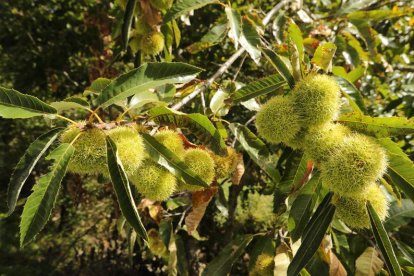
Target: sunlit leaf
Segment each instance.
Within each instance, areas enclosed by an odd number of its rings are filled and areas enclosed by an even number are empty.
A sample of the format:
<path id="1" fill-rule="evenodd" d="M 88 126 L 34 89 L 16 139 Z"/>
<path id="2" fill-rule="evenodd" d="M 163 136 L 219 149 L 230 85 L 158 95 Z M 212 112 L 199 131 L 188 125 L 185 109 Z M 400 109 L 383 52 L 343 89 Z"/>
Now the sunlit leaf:
<path id="1" fill-rule="evenodd" d="M 333 43 L 328 42 L 323 44 L 322 44 L 317 48 L 311 61 L 311 63 L 315 65 L 318 68 L 322 69 L 326 73 L 331 71 L 332 69 L 332 60 L 335 54 L 337 48 L 335 44 Z"/>
<path id="2" fill-rule="evenodd" d="M 231 99 L 235 104 L 240 102 L 244 102 L 256 97 L 270 93 L 275 92 L 286 84 L 286 82 L 280 79 L 279 75 L 272 75 L 252 82 L 241 88 L 237 90 L 231 95 Z"/>
<path id="3" fill-rule="evenodd" d="M 270 63 L 288 83 L 290 88 L 293 88 L 295 84 L 295 81 L 292 75 L 287 66 L 279 55 L 269 49 L 262 49 L 262 51 L 267 59 Z"/>
<path id="4" fill-rule="evenodd" d="M 167 12 L 164 16 L 163 20 L 166 22 L 170 21 L 177 18 L 182 15 L 191 11 L 202 7 L 206 5 L 218 2 L 217 0 L 181 0 L 183 1 L 178 1 L 175 3 L 173 5 Z"/>
<path id="5" fill-rule="evenodd" d="M 356 269 L 355 274 L 357 276 L 374 276 L 378 274 L 382 268 L 384 264 L 381 259 L 380 260 L 379 254 L 374 247 L 369 247 L 356 259 L 355 268 Z"/>
<path id="6" fill-rule="evenodd" d="M 75 108 L 82 109 L 89 109 L 90 105 L 89 104 L 85 99 L 78 97 L 70 97 L 68 98 L 67 98 L 62 101 L 56 102 L 52 102 L 51 105 L 59 111 L 61 111 L 69 109 L 77 109 Z"/>
<path id="7" fill-rule="evenodd" d="M 238 49 L 239 42 L 242 30 L 242 21 L 240 13 L 236 10 L 231 8 L 231 7 L 226 6 L 225 11 L 229 24 L 230 28 L 229 35 L 231 39 L 233 39 L 234 45 L 235 43 L 235 48 Z"/>

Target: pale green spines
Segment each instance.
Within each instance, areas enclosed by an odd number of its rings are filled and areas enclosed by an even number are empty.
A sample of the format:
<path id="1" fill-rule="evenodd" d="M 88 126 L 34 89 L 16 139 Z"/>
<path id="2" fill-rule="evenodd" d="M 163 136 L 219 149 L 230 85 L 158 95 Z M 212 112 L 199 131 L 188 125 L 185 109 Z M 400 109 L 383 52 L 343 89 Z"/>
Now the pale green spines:
<path id="1" fill-rule="evenodd" d="M 307 153 L 315 163 L 319 165 L 323 164 L 332 153 L 337 145 L 340 144 L 347 135 L 351 134 L 351 130 L 345 126 L 338 124 L 330 123 L 326 123 L 326 124 L 314 127 L 310 127 L 307 133 L 304 137 L 303 141 L 303 145 L 307 152 Z"/>
<path id="2" fill-rule="evenodd" d="M 313 76 L 309 76 L 297 83 L 292 93 L 293 100 L 295 109 L 295 113 L 299 114 L 301 121 L 303 127 L 316 126 L 331 121 L 337 117 L 340 107 L 340 90 L 338 85 L 332 77 L 325 75 L 317 75 Z"/>
<path id="3" fill-rule="evenodd" d="M 159 10 L 164 10 L 168 9 L 172 6 L 173 2 L 173 0 L 150 0 L 150 4 L 155 8 Z"/>
<path id="4" fill-rule="evenodd" d="M 195 175 L 200 177 L 206 184 L 210 185 L 213 180 L 215 175 L 214 162 L 212 158 L 207 151 L 200 149 L 196 148 L 194 149 L 190 149 L 186 151 L 184 158 L 184 162 Z M 204 188 L 196 185 L 192 185 L 192 183 L 179 183 L 179 190 L 196 191 L 202 190 Z"/>
<path id="5" fill-rule="evenodd" d="M 387 164 L 387 160 L 386 155 L 382 147 L 376 143 L 373 139 L 361 134 L 351 134 L 343 139 L 329 156 L 322 166 L 321 174 L 323 182 L 334 192 L 342 196 L 351 196 L 366 192 L 370 185 L 380 178 L 386 170 Z"/>
<path id="6" fill-rule="evenodd" d="M 261 230 L 270 228 L 274 226 L 274 222 L 276 217 L 273 211 L 273 205 L 274 199 L 272 195 L 263 195 L 259 193 L 255 192 L 253 193 L 249 193 L 247 199 L 243 201 L 239 198 L 238 208 L 236 210 L 235 214 L 236 218 L 240 223 L 245 224 L 251 222 L 258 226 Z"/>
<path id="7" fill-rule="evenodd" d="M 385 196 L 379 187 L 374 183 L 366 192 L 352 197 L 342 197 L 335 203 L 336 207 L 336 215 L 346 224 L 350 227 L 355 229 L 366 228 L 370 228 L 370 222 L 368 212 L 366 206 L 367 201 L 369 200 L 382 222 L 386 218 L 388 211 L 388 204 L 387 200 Z"/>
<path id="8" fill-rule="evenodd" d="M 128 176 L 132 175 L 138 168 L 141 164 L 145 156 L 144 147 L 142 138 L 133 127 L 122 126 L 109 130 L 107 134 L 115 143 L 117 147 L 119 157 L 125 171 Z"/>
<path id="9" fill-rule="evenodd" d="M 83 130 L 76 126 L 70 126 L 66 131 L 61 134 L 60 141 L 63 143 L 71 143 L 79 133 L 80 135 L 73 144 L 75 151 L 68 165 L 68 171 L 71 172 L 81 174 L 95 174 L 104 173 L 106 166 L 106 148 L 105 133 L 101 130 L 97 128 L 91 128 Z"/>
<path id="10" fill-rule="evenodd" d="M 140 48 L 144 54 L 151 55 L 155 55 L 159 53 L 163 50 L 164 46 L 164 37 L 162 33 L 157 31 L 153 31 L 144 35 L 141 40 Z"/>
<path id="11" fill-rule="evenodd" d="M 228 176 L 234 172 L 236 168 L 238 159 L 238 155 L 236 151 L 232 148 L 231 147 L 227 147 L 227 155 L 225 156 L 220 156 L 210 152 L 210 154 L 214 161 L 215 165 L 215 174 L 217 178 L 217 179 L 222 178 Z"/>
<path id="12" fill-rule="evenodd" d="M 274 274 L 273 272 L 274 266 L 274 256 L 272 256 L 268 254 L 260 254 L 257 258 L 257 259 L 253 268 L 252 271 L 249 272 L 249 276 L 270 276 Z"/>
<path id="13" fill-rule="evenodd" d="M 145 159 L 143 163 L 130 177 L 131 182 L 137 187 L 138 191 L 144 195 L 148 199 L 156 201 L 162 201 L 168 199 L 172 193 L 176 190 L 176 180 L 175 176 L 166 169 L 160 165 L 149 159 Z"/>
<path id="14" fill-rule="evenodd" d="M 181 137 L 177 132 L 170 130 L 163 130 L 154 135 L 154 139 L 155 138 L 162 144 L 175 154 L 175 155 L 181 159 L 183 159 L 184 158 L 185 150 L 182 138 Z"/>
<path id="15" fill-rule="evenodd" d="M 275 96 L 262 106 L 261 110 L 257 113 L 256 120 L 256 125 L 258 133 L 269 142 L 277 144 L 282 142 L 288 144 L 300 130 L 299 117 L 294 108 L 290 97 Z"/>

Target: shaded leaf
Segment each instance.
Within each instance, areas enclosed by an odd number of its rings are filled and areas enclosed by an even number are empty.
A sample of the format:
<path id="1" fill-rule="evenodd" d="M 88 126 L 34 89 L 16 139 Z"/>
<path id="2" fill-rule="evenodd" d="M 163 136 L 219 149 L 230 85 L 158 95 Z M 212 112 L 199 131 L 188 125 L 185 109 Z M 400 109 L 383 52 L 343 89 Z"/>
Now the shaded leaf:
<path id="1" fill-rule="evenodd" d="M 191 183 L 192 185 L 196 185 L 204 187 L 209 187 L 200 177 L 195 175 L 182 160 L 181 160 L 173 153 L 162 144 L 150 135 L 144 133 L 142 134 L 145 143 L 146 149 L 154 161 L 163 166 L 176 176 L 177 178 L 182 179 L 187 183 Z"/>
<path id="2" fill-rule="evenodd" d="M 270 157 L 270 153 L 265 144 L 262 140 L 261 140 L 252 132 L 245 126 L 237 123 L 234 123 L 229 126 L 231 130 L 244 149 L 256 164 L 277 184 L 280 180 L 280 175 L 277 169 L 275 164 Z"/>
<path id="3" fill-rule="evenodd" d="M 68 98 L 67 98 L 62 101 L 56 102 L 52 102 L 51 105 L 59 111 L 75 108 L 89 109 L 90 105 L 89 104 L 85 99 L 78 97 L 70 97 Z"/>
<path id="4" fill-rule="evenodd" d="M 383 146 L 386 151 L 388 158 L 388 170 L 387 172 L 394 184 L 404 191 L 405 194 L 413 200 L 414 200 L 414 164 L 410 159 L 395 142 L 388 138 L 383 139 L 378 139 L 378 142 Z"/>
<path id="5" fill-rule="evenodd" d="M 211 122 L 206 116 L 198 113 L 187 114 L 172 110 L 166 107 L 155 107 L 149 111 L 150 119 L 155 121 L 158 125 L 165 125 L 177 127 L 190 130 L 189 131 L 193 134 L 205 145 L 218 154 L 223 155 L 227 152 L 226 146 L 219 132 Z"/>
<path id="6" fill-rule="evenodd" d="M 103 89 L 102 93 L 98 96 L 97 100 L 101 107 L 106 107 L 116 102 L 120 101 L 141 91 L 170 83 L 185 83 L 195 78 L 197 74 L 203 70 L 200 68 L 183 63 L 157 62 L 159 63 L 147 63 L 118 77 Z"/>
<path id="7" fill-rule="evenodd" d="M 246 248 L 254 237 L 253 235 L 246 235 L 244 236 L 240 236 L 235 239 L 223 248 L 221 252 L 209 263 L 201 275 L 205 276 L 210 276 L 227 275 L 231 270 L 233 263 L 242 255 Z"/>
<path id="8" fill-rule="evenodd" d="M 41 230 L 47 222 L 51 214 L 51 212 L 57 197 L 61 182 L 66 172 L 67 166 L 75 150 L 71 144 L 64 143 L 50 153 L 46 158 L 48 160 L 54 160 L 53 164 L 49 173 L 43 175 L 33 187 L 33 193 L 28 197 L 23 210 L 20 226 L 20 245 L 23 246 L 30 242 Z"/>
<path id="9" fill-rule="evenodd" d="M 207 207 L 209 203 L 217 192 L 219 188 L 215 187 L 210 187 L 200 191 L 192 192 L 192 211 L 186 216 L 185 221 L 185 225 L 187 226 L 187 230 L 190 235 L 196 230 L 202 219 L 205 213 Z"/>
<path id="10" fill-rule="evenodd" d="M 107 160 L 108 164 L 109 172 L 117 199 L 122 213 L 126 220 L 134 229 L 144 240 L 148 240 L 147 233 L 141 221 L 140 217 L 138 213 L 137 208 L 132 195 L 128 179 L 126 175 L 121 162 L 119 158 L 116 145 L 114 141 L 108 136 L 106 137 L 107 155 Z"/>
<path id="11" fill-rule="evenodd" d="M 249 267 L 249 272 L 253 270 L 256 263 L 258 256 L 262 255 L 266 255 L 274 257 L 276 252 L 276 243 L 272 237 L 268 236 L 259 236 L 254 238 L 254 244 L 250 254 L 250 259 L 248 269 Z"/>
<path id="12" fill-rule="evenodd" d="M 54 114 L 58 111 L 53 107 L 33 96 L 24 94 L 12 89 L 0 87 L 0 117 L 7 118 L 27 118 L 49 114 Z"/>
<path id="13" fill-rule="evenodd" d="M 379 138 L 386 137 L 401 135 L 405 135 L 414 133 L 414 120 L 403 117 L 372 117 L 357 113 L 347 113 L 341 115 L 338 121 L 354 130 Z"/>
<path id="14" fill-rule="evenodd" d="M 337 12 L 336 15 L 342 15 L 350 13 L 367 7 L 377 2 L 379 0 L 350 0 L 345 2 L 344 2 Z"/>
<path id="15" fill-rule="evenodd" d="M 306 184 L 313 169 L 313 164 L 305 154 L 295 154 L 291 156 L 284 174 L 281 181 L 278 185 L 278 189 L 283 193 L 287 193 L 293 191 Z"/>
<path id="16" fill-rule="evenodd" d="M 414 204 L 412 200 L 408 199 L 401 199 L 401 201 L 400 202 L 394 201 L 391 205 L 388 212 L 388 216 L 387 217 L 383 223 L 386 230 L 389 231 L 393 230 L 401 226 L 408 224 L 414 217 Z"/>
<path id="17" fill-rule="evenodd" d="M 93 81 L 90 86 L 86 89 L 85 90 L 83 94 L 85 96 L 87 96 L 91 94 L 100 94 L 106 86 L 107 87 L 111 82 L 111 80 L 106 78 L 98 78 Z"/>
<path id="18" fill-rule="evenodd" d="M 9 182 L 8 191 L 8 213 L 9 215 L 14 211 L 16 204 L 18 198 L 21 190 L 25 182 L 40 158 L 52 144 L 56 140 L 63 128 L 55 128 L 44 134 L 40 136 L 32 143 L 29 146 L 24 154 L 20 159 L 14 170 Z"/>
<path id="19" fill-rule="evenodd" d="M 374 276 L 378 274 L 381 270 L 384 264 L 382 260 L 379 258 L 379 254 L 374 247 L 369 247 L 356 259 L 355 268 L 355 275 L 358 276 Z"/>
<path id="20" fill-rule="evenodd" d="M 202 7 L 209 4 L 215 3 L 219 2 L 216 0 L 181 0 L 183 1 L 178 1 L 175 3 L 173 5 L 167 12 L 164 16 L 164 22 L 167 22 L 177 18 L 182 15 L 191 11 Z"/>
<path id="21" fill-rule="evenodd" d="M 137 1 L 138 0 L 128 0 L 126 6 L 122 24 L 122 34 L 121 32 L 122 40 L 122 44 L 125 51 L 127 49 L 130 33 L 130 31 L 133 19 L 135 8 Z"/>
<path id="22" fill-rule="evenodd" d="M 246 101 L 256 97 L 270 93 L 275 92 L 286 84 L 286 82 L 281 80 L 278 75 L 271 75 L 269 76 L 252 82 L 245 86 L 240 89 L 236 90 L 231 96 L 231 100 L 236 104 L 237 103 Z"/>
<path id="23" fill-rule="evenodd" d="M 240 13 L 236 10 L 226 5 L 225 10 L 225 11 L 229 24 L 230 27 L 229 36 L 233 41 L 235 45 L 235 48 L 238 49 L 239 42 L 242 30 L 242 21 Z"/>
<path id="24" fill-rule="evenodd" d="M 291 73 L 286 65 L 280 56 L 273 51 L 269 49 L 262 49 L 262 51 L 266 58 L 270 63 L 288 83 L 290 88 L 293 88 L 295 84 L 295 81 Z"/>
<path id="25" fill-rule="evenodd" d="M 335 54 L 337 48 L 335 44 L 333 43 L 327 42 L 329 43 L 324 43 L 320 45 L 319 46 L 316 50 L 312 59 L 311 62 L 313 64 L 318 68 L 322 69 L 325 73 L 332 71 L 332 60 Z"/>
<path id="26" fill-rule="evenodd" d="M 371 223 L 371 227 L 377 244 L 381 252 L 389 271 L 391 275 L 398 276 L 403 276 L 401 269 L 396 257 L 390 241 L 387 232 L 386 232 L 382 223 L 375 210 L 372 206 L 370 202 L 367 202 L 367 208 L 368 212 Z"/>
<path id="27" fill-rule="evenodd" d="M 361 111 L 365 112 L 367 111 L 363 99 L 361 92 L 351 83 L 347 80 L 339 76 L 335 76 L 334 78 L 335 78 L 341 89 L 343 91 L 353 99 Z"/>
<path id="28" fill-rule="evenodd" d="M 242 25 L 242 29 L 240 37 L 240 42 L 241 46 L 245 49 L 252 59 L 256 64 L 259 64 L 261 56 L 261 52 L 258 48 L 261 42 L 260 37 L 256 29 L 256 27 L 254 23 L 250 20 L 245 18 L 243 18 Z"/>
<path id="29" fill-rule="evenodd" d="M 203 50 L 211 47 L 218 44 L 219 43 L 225 38 L 228 28 L 227 29 L 227 24 L 218 24 L 209 30 L 200 40 L 200 41 L 194 43 L 186 47 L 186 50 L 193 54 L 195 54 Z"/>
<path id="30" fill-rule="evenodd" d="M 335 212 L 335 206 L 329 202 L 324 201 L 321 203 L 323 207 L 317 209 L 308 225 L 309 225 L 308 229 L 311 229 L 311 231 L 305 231 L 302 241 L 301 245 L 296 253 L 293 258 L 289 266 L 288 271 L 288 276 L 295 276 L 299 274 L 312 257 L 319 247 L 322 240 L 332 220 L 333 216 Z M 329 198 L 333 195 L 329 194 L 325 198 Z"/>

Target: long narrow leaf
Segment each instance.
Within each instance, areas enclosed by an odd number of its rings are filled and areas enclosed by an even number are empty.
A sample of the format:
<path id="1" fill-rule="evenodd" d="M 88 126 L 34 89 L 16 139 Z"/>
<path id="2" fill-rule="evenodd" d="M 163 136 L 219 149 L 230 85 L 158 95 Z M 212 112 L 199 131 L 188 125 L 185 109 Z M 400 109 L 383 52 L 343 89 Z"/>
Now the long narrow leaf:
<path id="1" fill-rule="evenodd" d="M 176 176 L 176 177 L 181 178 L 186 182 L 191 184 L 200 186 L 205 187 L 209 186 L 198 176 L 193 173 L 184 162 L 162 144 L 150 135 L 144 133 L 142 135 L 147 149 L 152 159 L 156 162 L 163 166 Z"/>
<path id="2" fill-rule="evenodd" d="M 124 49 L 125 50 L 126 50 L 128 43 L 130 31 L 134 14 L 136 4 L 137 0 L 128 0 L 125 11 L 123 19 L 122 28 L 122 41 Z"/>
<path id="3" fill-rule="evenodd" d="M 24 154 L 20 159 L 18 163 L 15 168 L 10 180 L 8 190 L 8 213 L 9 215 L 14 211 L 16 204 L 18 198 L 21 190 L 25 182 L 32 171 L 34 167 L 40 158 L 57 138 L 60 132 L 64 128 L 55 128 L 39 137 L 29 146 Z"/>
<path id="4" fill-rule="evenodd" d="M 275 92 L 286 84 L 286 81 L 281 80 L 278 75 L 273 75 L 260 79 L 249 84 L 236 91 L 231 96 L 231 100 L 235 103 L 243 102 L 259 96 L 268 94 L 269 93 Z"/>
<path id="5" fill-rule="evenodd" d="M 97 100 L 101 107 L 107 107 L 112 104 L 135 94 L 141 91 L 167 84 L 181 83 L 185 83 L 195 78 L 203 69 L 187 64 L 178 62 L 175 63 L 171 62 L 159 62 L 157 63 L 147 63 L 116 78 L 106 86 L 98 97 Z"/>
<path id="6" fill-rule="evenodd" d="M 193 10 L 200 8 L 206 5 L 214 3 L 218 3 L 218 1 L 216 0 L 181 0 L 183 1 L 178 1 L 168 10 L 163 19 L 165 23 L 177 18 L 182 15 Z"/>
<path id="7" fill-rule="evenodd" d="M 149 240 L 145 229 L 142 223 L 132 196 L 131 190 L 129 184 L 128 179 L 125 173 L 121 162 L 118 156 L 117 151 L 116 145 L 110 137 L 106 137 L 107 151 L 107 159 L 109 171 L 112 182 L 118 201 L 121 211 L 124 216 L 128 222 L 134 229 L 144 240 Z"/>
<path id="8" fill-rule="evenodd" d="M 44 226 L 48 220 L 57 197 L 61 182 L 66 172 L 67 166 L 74 152 L 74 147 L 69 144 L 62 144 L 47 156 L 47 160 L 54 160 L 51 170 L 48 174 L 42 176 L 33 188 L 33 193 L 28 198 L 23 210 L 20 227 L 20 244 L 23 246 L 30 242 L 40 231 Z"/>
<path id="9" fill-rule="evenodd" d="M 382 254 L 389 271 L 391 275 L 398 276 L 402 276 L 401 268 L 396 257 L 387 233 L 382 223 L 375 210 L 372 206 L 370 202 L 367 202 L 367 208 L 368 212 L 371 223 L 371 227 L 376 241 L 379 248 Z"/>
<path id="10" fill-rule="evenodd" d="M 27 118 L 49 114 L 54 114 L 58 111 L 53 107 L 33 96 L 24 94 L 17 91 L 13 89 L 8 89 L 0 86 L 0 117 L 7 118 Z"/>
<path id="11" fill-rule="evenodd" d="M 271 50 L 269 49 L 262 49 L 262 51 L 267 59 L 271 64 L 280 74 L 287 82 L 288 83 L 290 88 L 293 88 L 295 84 L 295 81 L 293 76 L 284 62 L 280 56 Z"/>

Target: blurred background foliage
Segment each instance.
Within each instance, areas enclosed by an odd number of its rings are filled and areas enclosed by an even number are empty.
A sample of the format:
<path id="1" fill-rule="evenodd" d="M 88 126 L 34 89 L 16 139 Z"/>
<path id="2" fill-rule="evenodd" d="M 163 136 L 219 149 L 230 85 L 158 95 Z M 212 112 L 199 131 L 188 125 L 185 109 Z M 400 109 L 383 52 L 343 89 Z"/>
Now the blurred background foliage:
<path id="1" fill-rule="evenodd" d="M 105 180 L 68 175 L 63 182 L 61 195 L 49 223 L 32 244 L 23 249 L 18 247 L 18 231 L 19 217 L 24 201 L 36 179 L 47 169 L 48 164 L 43 162 L 30 177 L 29 184 L 24 187 L 17 211 L 10 217 L 0 218 L 0 275 L 90 274 L 107 275 L 166 275 L 169 264 L 168 250 L 163 243 L 171 228 L 177 229 L 188 209 L 189 197 L 179 195 L 161 205 L 140 206 L 153 244 L 152 251 L 135 239 L 129 228 L 123 225 L 110 183 Z M 313 56 L 320 42 L 333 42 L 338 47 L 332 66 L 333 73 L 346 79 L 361 91 L 367 115 L 414 117 L 414 30 L 413 3 L 409 1 L 355 1 L 319 0 L 287 1 L 265 28 L 260 23 L 266 13 L 276 5 L 275 1 L 257 0 L 235 0 L 230 4 L 241 13 L 244 19 L 252 21 L 263 30 L 262 39 L 277 50 L 279 54 L 288 56 L 286 21 L 294 20 L 303 34 L 306 55 Z M 111 78 L 134 67 L 136 56 L 132 51 L 122 52 L 121 29 L 125 3 L 106 0 L 35 0 L 0 1 L 0 85 L 34 95 L 49 102 L 80 94 L 98 77 Z M 248 156 L 244 154 L 246 171 L 241 186 L 232 186 L 226 180 L 207 209 L 198 231 L 191 236 L 181 229 L 174 233 L 178 262 L 175 269 L 193 275 L 198 274 L 235 236 L 263 231 L 284 231 L 280 226 L 286 224 L 287 215 L 273 216 L 271 201 L 275 185 Z M 159 56 L 145 58 L 154 61 L 164 59 L 184 62 L 206 69 L 199 79 L 207 79 L 236 51 L 232 39 L 220 34 L 206 44 L 196 44 L 213 27 L 228 24 L 222 5 L 209 5 L 195 11 L 193 16 L 184 15 L 177 21 L 181 34 L 181 42 Z M 13 168 L 29 143 L 42 133 L 50 122 L 35 118 L 28 120 L 12 120 L 0 119 L 0 213 L 6 211 L 7 184 Z M 244 53 L 204 95 L 208 103 L 220 89 L 230 93 L 237 87 L 273 73 L 272 67 L 263 58 L 259 66 Z M 414 204 L 404 197 L 398 204 L 402 204 L 409 214 L 389 223 L 388 230 L 392 230 L 401 264 L 409 268 L 414 260 L 413 224 Z M 352 234 L 345 228 L 333 235 L 337 255 L 351 275 L 355 270 L 355 260 L 373 243 L 369 233 Z M 207 113 L 213 121 L 216 117 L 246 125 L 255 132 L 249 121 L 256 112 L 253 104 L 246 107 L 238 105 L 220 115 L 209 109 Z M 266 241 L 271 252 L 275 245 L 263 237 L 247 248 L 247 253 L 233 266 L 232 275 L 246 275 L 255 262 L 255 247 Z M 396 140 L 412 160 L 414 156 L 414 144 L 412 136 L 401 136 Z M 290 151 L 278 146 L 269 146 L 274 153 L 278 168 L 283 168 Z M 307 269 L 312 276 L 328 271 L 328 265 L 315 257 Z M 186 112 L 206 112 L 198 100 L 185 107 Z M 230 134 L 229 144 L 243 150 Z M 183 94 L 192 92 L 195 86 L 190 86 Z"/>

